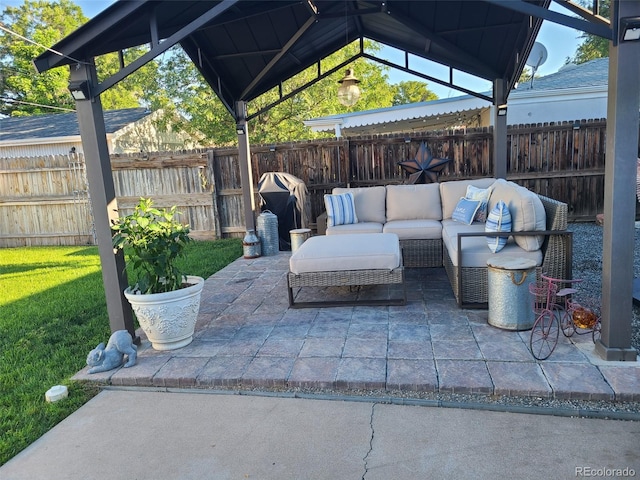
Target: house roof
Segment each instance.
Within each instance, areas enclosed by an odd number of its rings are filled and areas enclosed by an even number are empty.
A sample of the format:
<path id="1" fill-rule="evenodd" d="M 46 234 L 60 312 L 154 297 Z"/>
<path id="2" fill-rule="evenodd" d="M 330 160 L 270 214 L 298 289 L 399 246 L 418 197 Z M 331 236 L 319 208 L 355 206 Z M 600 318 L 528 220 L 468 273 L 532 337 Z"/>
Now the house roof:
<path id="1" fill-rule="evenodd" d="M 37 115 L 33 116 L 0 118 L 0 142 L 15 141 L 22 141 L 30 139 L 36 139 L 80 136 L 77 113 L 72 113 Z M 132 108 L 107 111 L 104 112 L 105 129 L 107 134 L 116 132 L 124 127 L 141 119 L 153 113 L 145 108 Z"/>
<path id="2" fill-rule="evenodd" d="M 557 72 L 538 78 L 534 78 L 532 90 L 553 90 L 608 85 L 608 71 L 609 59 L 606 57 L 596 59 L 580 64 L 567 64 L 560 68 Z M 515 94 L 530 87 L 530 81 L 511 92 Z"/>

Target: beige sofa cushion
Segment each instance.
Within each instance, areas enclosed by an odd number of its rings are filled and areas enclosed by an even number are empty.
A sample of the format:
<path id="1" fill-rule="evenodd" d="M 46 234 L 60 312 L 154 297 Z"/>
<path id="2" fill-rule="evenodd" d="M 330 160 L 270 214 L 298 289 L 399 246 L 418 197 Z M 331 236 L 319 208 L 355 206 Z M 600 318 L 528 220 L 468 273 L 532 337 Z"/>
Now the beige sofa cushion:
<path id="1" fill-rule="evenodd" d="M 508 255 L 533 260 L 537 266 L 541 265 L 543 258 L 541 250 L 527 251 L 519 246 L 514 240 L 510 238 L 505 247 L 497 254 L 492 253 L 487 246 L 486 236 L 473 237 L 463 238 L 462 243 L 462 267 L 486 267 L 488 259 L 495 255 Z M 442 232 L 443 240 L 443 248 L 445 248 L 454 266 L 458 265 L 457 251 L 458 253 L 457 236 L 458 233 L 479 232 L 484 233 L 484 224 L 463 225 L 450 219 L 442 222 L 443 228 Z"/>
<path id="2" fill-rule="evenodd" d="M 389 233 L 381 233 L 379 234 L 353 234 L 326 236 L 314 236 L 305 241 L 290 257 L 290 272 L 297 274 L 315 272 L 356 270 L 391 270 L 401 266 L 401 254 L 397 235 Z"/>
<path id="3" fill-rule="evenodd" d="M 340 194 L 348 192 L 352 192 L 354 197 L 354 201 L 356 213 L 359 222 L 374 222 L 382 224 L 386 222 L 385 209 L 385 204 L 386 190 L 384 186 L 376 186 L 372 187 L 352 188 L 345 188 L 337 187 L 332 190 L 332 194 Z"/>
<path id="4" fill-rule="evenodd" d="M 405 185 L 386 185 L 386 221 L 405 220 L 442 220 L 442 212 L 439 188 L 439 184 L 433 183 L 431 184 Z"/>
<path id="5" fill-rule="evenodd" d="M 397 234 L 400 240 L 420 240 L 427 239 L 431 240 L 436 239 L 440 239 L 442 234 L 442 226 L 440 220 L 395 220 L 387 222 L 383 228 L 383 232 L 388 233 L 393 233 Z"/>
<path id="6" fill-rule="evenodd" d="M 533 192 L 513 182 L 507 181 L 503 179 L 498 179 L 493 185 L 491 195 L 489 201 L 489 211 L 501 200 L 507 204 L 511 215 L 512 225 L 512 232 L 525 231 L 546 230 L 546 215 L 544 206 L 538 196 Z M 534 251 L 540 249 L 544 240 L 544 236 L 514 236 L 516 243 L 522 248 L 527 251 Z"/>
<path id="7" fill-rule="evenodd" d="M 453 213 L 460 198 L 465 197 L 468 185 L 472 185 L 479 188 L 488 188 L 495 182 L 495 178 L 480 178 L 482 179 L 466 180 L 458 180 L 439 183 L 442 208 L 442 218 L 447 219 L 451 218 Z"/>
<path id="8" fill-rule="evenodd" d="M 360 222 L 355 224 L 340 225 L 336 226 L 331 226 L 326 228 L 326 235 L 350 234 L 354 234 L 358 233 L 362 234 L 367 233 L 383 233 L 383 224 L 375 222 Z"/>

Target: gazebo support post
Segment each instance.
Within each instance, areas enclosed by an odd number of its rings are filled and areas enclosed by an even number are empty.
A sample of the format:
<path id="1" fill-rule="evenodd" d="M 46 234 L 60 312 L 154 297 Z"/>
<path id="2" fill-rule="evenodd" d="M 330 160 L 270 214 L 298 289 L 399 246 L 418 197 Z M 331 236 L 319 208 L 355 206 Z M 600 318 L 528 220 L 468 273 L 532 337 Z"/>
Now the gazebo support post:
<path id="1" fill-rule="evenodd" d="M 507 101 L 506 82 L 502 79 L 495 79 L 493 86 L 494 97 L 493 114 L 493 177 L 506 179 L 507 175 L 507 124 L 506 107 Z"/>
<path id="2" fill-rule="evenodd" d="M 115 253 L 112 245 L 111 220 L 118 217 L 117 202 L 111 168 L 101 101 L 99 96 L 94 98 L 90 93 L 88 100 L 76 100 L 76 108 L 85 161 L 97 240 L 111 332 L 126 329 L 138 344 L 140 339 L 136 338 L 132 311 L 129 303 L 124 296 L 123 292 L 128 286 L 124 257 L 121 252 Z M 71 66 L 71 81 L 87 81 L 91 92 L 92 86 L 97 84 L 95 65 L 86 63 Z"/>
<path id="3" fill-rule="evenodd" d="M 636 197 L 636 179 L 638 151 L 638 140 L 640 91 L 638 87 L 638 73 L 640 69 L 640 46 L 638 42 L 619 42 L 619 18 L 640 16 L 640 2 L 613 1 L 612 6 L 612 22 L 614 37 L 609 49 L 608 105 L 607 114 L 605 182 L 604 223 L 602 280 L 602 326 L 601 339 L 596 342 L 596 350 L 603 359 L 615 361 L 637 361 L 637 352 L 631 345 L 632 328 L 633 268 L 634 249 L 633 245 Z"/>
<path id="4" fill-rule="evenodd" d="M 254 196 L 252 168 L 251 163 L 249 139 L 246 116 L 246 101 L 237 101 L 235 105 L 236 111 L 236 131 L 238 138 L 238 157 L 240 174 L 242 186 L 244 210 L 246 230 L 255 230 L 255 200 Z"/>

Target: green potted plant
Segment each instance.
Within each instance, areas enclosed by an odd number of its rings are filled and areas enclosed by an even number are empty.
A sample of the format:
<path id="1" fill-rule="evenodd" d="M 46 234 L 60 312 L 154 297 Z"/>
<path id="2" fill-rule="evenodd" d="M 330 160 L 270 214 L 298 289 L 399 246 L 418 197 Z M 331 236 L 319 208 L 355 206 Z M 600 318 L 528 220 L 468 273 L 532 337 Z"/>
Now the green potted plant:
<path id="1" fill-rule="evenodd" d="M 201 292 L 204 285 L 204 278 L 186 275 L 181 272 L 176 262 L 184 253 L 184 249 L 189 241 L 189 227 L 176 220 L 178 213 L 175 206 L 168 210 L 155 208 L 151 199 L 141 198 L 131 214 L 119 218 L 112 226 L 114 248 L 124 251 L 126 257 L 132 268 L 132 279 L 124 294 L 130 303 L 142 329 L 156 350 L 169 350 L 183 347 L 192 341 L 200 303 Z"/>

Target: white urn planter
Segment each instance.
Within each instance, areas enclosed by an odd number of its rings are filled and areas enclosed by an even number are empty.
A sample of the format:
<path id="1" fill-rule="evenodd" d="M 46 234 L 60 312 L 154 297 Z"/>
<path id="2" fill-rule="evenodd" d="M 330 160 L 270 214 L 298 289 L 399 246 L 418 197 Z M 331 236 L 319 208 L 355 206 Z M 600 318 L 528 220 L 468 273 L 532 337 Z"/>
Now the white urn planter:
<path id="1" fill-rule="evenodd" d="M 187 283 L 192 284 L 188 287 L 169 292 L 146 294 L 134 294 L 130 286 L 123 293 L 130 303 L 141 327 L 155 350 L 171 350 L 183 347 L 191 343 L 199 310 L 201 294 L 204 284 L 204 279 L 196 276 L 187 276 Z"/>

